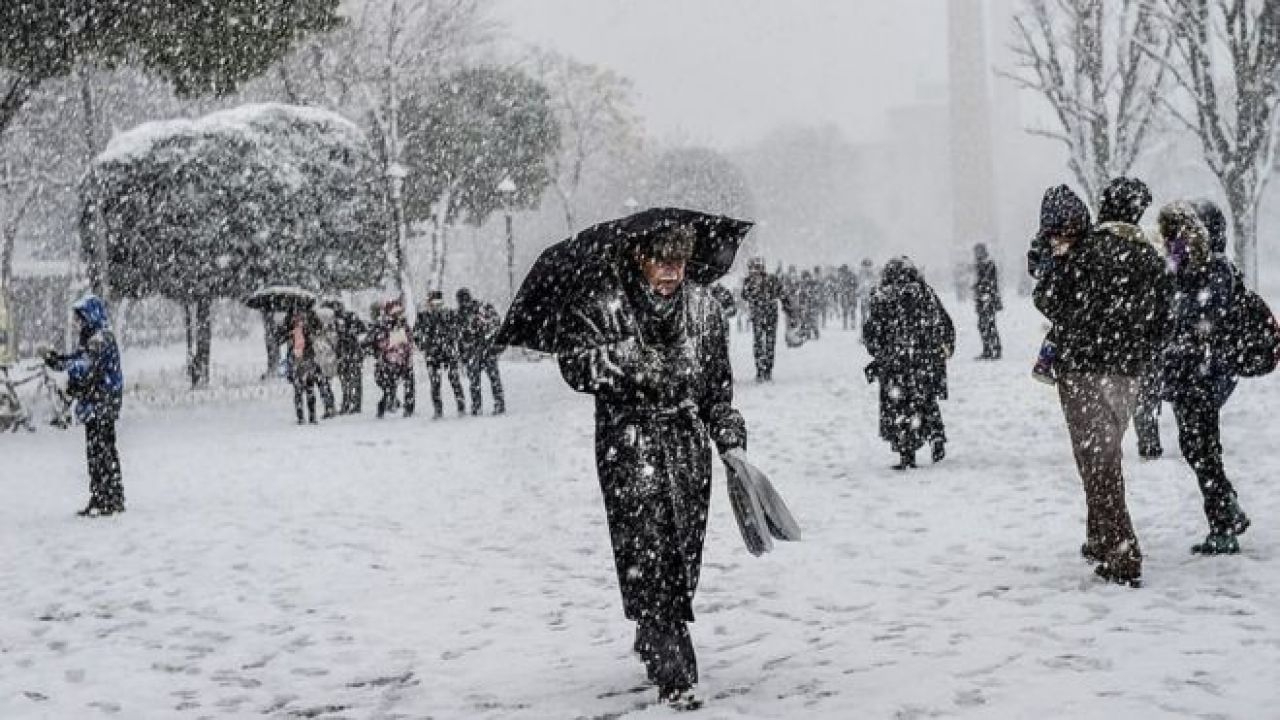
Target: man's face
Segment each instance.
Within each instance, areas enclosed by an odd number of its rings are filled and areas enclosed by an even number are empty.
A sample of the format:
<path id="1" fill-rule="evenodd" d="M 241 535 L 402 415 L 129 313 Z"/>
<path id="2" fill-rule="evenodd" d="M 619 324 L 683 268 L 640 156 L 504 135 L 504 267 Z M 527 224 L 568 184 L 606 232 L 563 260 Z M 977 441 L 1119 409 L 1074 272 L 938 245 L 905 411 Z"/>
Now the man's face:
<path id="1" fill-rule="evenodd" d="M 669 297 L 676 293 L 684 280 L 686 264 L 686 260 L 656 260 L 642 256 L 641 261 L 641 268 L 644 276 L 650 287 L 660 296 Z"/>

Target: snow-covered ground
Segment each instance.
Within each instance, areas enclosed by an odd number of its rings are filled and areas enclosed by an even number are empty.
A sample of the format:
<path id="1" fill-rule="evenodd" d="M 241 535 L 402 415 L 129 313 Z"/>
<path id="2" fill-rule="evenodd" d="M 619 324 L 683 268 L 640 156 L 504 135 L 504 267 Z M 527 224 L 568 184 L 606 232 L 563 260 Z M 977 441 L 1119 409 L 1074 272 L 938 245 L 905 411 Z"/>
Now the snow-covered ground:
<path id="1" fill-rule="evenodd" d="M 592 457 L 590 399 L 565 389 L 552 363 L 507 363 L 511 414 L 498 418 L 343 418 L 314 427 L 295 427 L 285 386 L 256 386 L 256 343 L 217 349 L 225 390 L 186 402 L 179 373 L 150 357 L 127 354 L 138 387 L 119 430 L 129 512 L 92 522 L 72 516 L 86 496 L 80 430 L 0 437 L 0 718 L 574 718 L 665 717 L 630 651 L 631 627 L 622 619 Z M 1008 360 L 978 364 L 971 310 L 953 308 L 964 332 L 944 413 L 952 441 L 947 461 L 902 476 L 887 469 L 894 459 L 876 435 L 875 389 L 861 378 L 866 355 L 851 333 L 830 330 L 818 344 L 781 352 L 776 385 L 740 384 L 738 399 L 751 427 L 750 456 L 770 474 L 805 527 L 806 539 L 757 560 L 742 547 L 721 484 L 716 487 L 695 635 L 708 718 L 1260 718 L 1280 715 L 1280 496 L 1274 409 L 1280 406 L 1280 377 L 1245 383 L 1224 416 L 1228 468 L 1255 523 L 1236 558 L 1193 558 L 1187 548 L 1205 532 L 1198 491 L 1177 451 L 1170 412 L 1163 417 L 1166 459 L 1127 466 L 1131 506 L 1147 558 L 1143 590 L 1101 584 L 1077 553 L 1083 537 L 1083 500 L 1054 393 L 1027 377 L 1042 328 L 1033 312 L 1022 306 L 1003 317 Z M 750 378 L 748 336 L 734 337 L 737 375 Z"/>

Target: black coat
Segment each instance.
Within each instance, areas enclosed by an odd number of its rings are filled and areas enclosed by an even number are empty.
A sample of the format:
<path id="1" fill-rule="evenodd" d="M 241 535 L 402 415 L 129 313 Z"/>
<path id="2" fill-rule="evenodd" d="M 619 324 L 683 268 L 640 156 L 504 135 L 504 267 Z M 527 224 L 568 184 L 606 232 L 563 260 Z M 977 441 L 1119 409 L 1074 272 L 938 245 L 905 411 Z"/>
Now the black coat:
<path id="1" fill-rule="evenodd" d="M 459 358 L 459 349 L 460 331 L 457 313 L 447 307 L 418 313 L 414 329 L 415 343 L 421 349 L 428 364 L 447 364 L 456 363 Z"/>
<path id="2" fill-rule="evenodd" d="M 1177 290 L 1171 306 L 1170 332 L 1163 356 L 1163 394 L 1166 399 L 1176 402 L 1205 402 L 1220 408 L 1236 385 L 1231 362 L 1226 327 L 1230 310 L 1237 301 L 1241 286 L 1231 262 L 1221 257 L 1213 257 L 1203 266 L 1182 268 L 1175 278 Z"/>
<path id="3" fill-rule="evenodd" d="M 502 348 L 494 345 L 494 340 L 503 320 L 492 304 L 473 301 L 459 307 L 456 316 L 458 331 L 458 346 L 460 357 L 466 362 L 501 353 Z"/>
<path id="4" fill-rule="evenodd" d="M 983 313 L 1003 310 L 998 278 L 998 270 L 994 260 L 987 259 L 975 263 L 975 280 L 973 288 L 975 301 L 979 312 Z"/>
<path id="5" fill-rule="evenodd" d="M 1060 373 L 1109 374 L 1140 377 L 1161 351 L 1167 327 L 1173 282 L 1159 253 L 1147 242 L 1140 228 L 1124 223 L 1106 223 L 1072 244 L 1069 250 L 1047 267 L 1034 292 L 1035 306 L 1054 324 L 1058 348 L 1056 366 Z"/>
<path id="6" fill-rule="evenodd" d="M 665 314 L 656 308 L 638 276 L 612 280 L 582 298 L 559 326 L 560 336 L 575 350 L 559 355 L 561 375 L 573 389 L 596 396 L 596 458 L 625 613 L 631 619 L 693 620 L 692 599 L 699 577 L 711 486 L 713 441 L 721 453 L 746 445 L 745 423 L 733 404 L 733 378 L 729 360 L 727 325 L 718 303 L 705 288 L 686 282 Z"/>
<path id="7" fill-rule="evenodd" d="M 355 314 L 346 310 L 340 310 L 335 313 L 335 324 L 336 344 L 335 349 L 339 362 L 345 365 L 357 365 L 361 364 L 363 353 L 361 342 L 368 329 L 365 323 Z"/>
<path id="8" fill-rule="evenodd" d="M 925 406 L 947 396 L 947 377 L 946 362 L 954 350 L 955 332 L 953 323 L 937 295 L 916 271 L 908 269 L 902 275 L 885 279 L 870 298 L 868 315 L 863 327 L 864 343 L 873 359 L 872 374 L 881 384 L 881 436 L 892 443 L 902 444 L 900 418 L 917 416 L 923 413 Z"/>
<path id="9" fill-rule="evenodd" d="M 747 304 L 753 321 L 776 321 L 779 309 L 779 303 L 783 300 L 785 295 L 783 282 L 775 275 L 764 272 L 750 272 L 744 280 L 743 297 Z"/>

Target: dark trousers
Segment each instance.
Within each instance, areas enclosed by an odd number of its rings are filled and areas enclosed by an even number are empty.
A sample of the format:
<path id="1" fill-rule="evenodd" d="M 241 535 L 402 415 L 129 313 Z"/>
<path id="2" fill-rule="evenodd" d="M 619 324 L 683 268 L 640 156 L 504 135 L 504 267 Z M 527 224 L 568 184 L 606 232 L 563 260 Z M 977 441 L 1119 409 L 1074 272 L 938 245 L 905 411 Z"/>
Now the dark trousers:
<path id="1" fill-rule="evenodd" d="M 482 375 L 487 374 L 489 378 L 494 412 L 501 413 L 505 411 L 505 404 L 504 393 L 497 355 L 487 354 L 483 356 L 465 359 L 465 364 L 469 382 L 472 414 L 476 415 L 480 414 L 482 406 Z"/>
<path id="2" fill-rule="evenodd" d="M 757 315 L 752 318 L 753 338 L 753 349 L 757 374 L 757 379 L 767 380 L 771 379 L 775 358 L 778 320 L 777 312 L 771 314 Z"/>
<path id="3" fill-rule="evenodd" d="M 432 402 L 436 416 L 442 415 L 441 378 L 442 369 L 446 372 L 454 394 L 459 414 L 466 413 L 466 403 L 457 360 L 433 360 L 428 362 L 428 367 Z"/>
<path id="4" fill-rule="evenodd" d="M 1133 425 L 1138 438 L 1139 454 L 1144 457 L 1154 457 L 1162 454 L 1158 418 L 1160 411 L 1160 370 L 1154 363 L 1152 368 L 1140 379 L 1137 402 L 1133 418 Z"/>
<path id="5" fill-rule="evenodd" d="M 342 395 L 341 413 L 361 413 L 363 384 L 362 369 L 362 363 L 358 360 L 352 361 L 348 360 L 340 363 L 338 369 Z"/>
<path id="6" fill-rule="evenodd" d="M 994 307 L 983 305 L 978 305 L 977 310 L 979 330 L 983 346 L 981 357 L 994 359 L 1002 357 L 1002 349 L 996 321 L 996 311 Z"/>
<path id="7" fill-rule="evenodd" d="M 101 509 L 122 510 L 124 506 L 124 499 L 121 467 L 116 444 L 115 420 L 109 417 L 92 419 L 85 423 L 88 472 L 90 477 L 90 506 Z"/>
<path id="8" fill-rule="evenodd" d="M 685 621 L 642 620 L 638 622 L 635 648 L 644 662 L 649 680 L 663 692 L 689 689 L 699 681 L 696 656 Z"/>
<path id="9" fill-rule="evenodd" d="M 398 365 L 379 363 L 375 370 L 375 379 L 381 391 L 381 395 L 377 409 L 377 417 L 383 417 L 388 410 L 392 409 L 395 402 L 398 385 L 403 383 L 405 388 L 404 401 L 404 412 L 406 416 L 413 415 L 415 404 L 415 385 L 414 370 L 412 364 Z"/>
<path id="10" fill-rule="evenodd" d="M 330 417 L 334 415 L 336 410 L 335 398 L 332 390 L 331 379 L 323 374 L 317 372 L 316 379 L 316 383 L 324 409 L 325 417 Z"/>
<path id="11" fill-rule="evenodd" d="M 1141 573 L 1142 555 L 1127 506 L 1122 468 L 1122 441 L 1136 403 L 1138 379 L 1126 376 L 1066 373 L 1060 376 L 1057 384 L 1078 470 L 1082 480 L 1087 506 L 1086 543 L 1121 577 L 1138 577 Z"/>
<path id="12" fill-rule="evenodd" d="M 304 402 L 305 400 L 306 417 L 314 422 L 316 418 L 316 402 L 315 391 L 320 379 L 318 371 L 310 361 L 301 361 L 294 367 L 291 379 L 294 392 L 294 405 L 296 418 L 299 423 L 304 422 Z"/>
<path id="13" fill-rule="evenodd" d="M 1236 511 L 1236 492 L 1226 476 L 1222 455 L 1220 424 L 1220 406 L 1209 397 L 1195 400 L 1174 402 L 1173 407 L 1179 431 L 1179 443 L 1183 455 L 1195 473 L 1203 498 L 1204 511 L 1211 532 L 1215 534 L 1230 534 Z"/>

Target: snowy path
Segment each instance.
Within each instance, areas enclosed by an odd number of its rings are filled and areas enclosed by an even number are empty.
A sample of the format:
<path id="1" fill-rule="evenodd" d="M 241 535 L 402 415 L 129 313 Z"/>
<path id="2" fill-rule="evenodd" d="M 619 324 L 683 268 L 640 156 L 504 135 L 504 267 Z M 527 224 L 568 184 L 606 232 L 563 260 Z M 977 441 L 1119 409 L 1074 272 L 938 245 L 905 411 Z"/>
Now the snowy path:
<path id="1" fill-rule="evenodd" d="M 551 363 L 506 365 L 512 415 L 460 420 L 344 418 L 316 428 L 293 426 L 283 390 L 202 408 L 135 408 L 120 428 L 130 512 L 119 518 L 87 523 L 70 515 L 85 495 L 80 432 L 0 437 L 0 718 L 565 718 L 666 717 L 664 708 L 640 709 L 653 695 L 629 650 L 631 629 L 621 616 L 591 456 L 591 402 L 564 389 Z M 781 353 L 777 385 L 740 385 L 739 401 L 752 429 L 751 456 L 771 474 L 806 529 L 806 541 L 757 560 L 744 551 L 718 483 L 694 634 L 702 669 L 705 718 L 927 718 L 1280 717 L 1280 497 L 1274 409 L 1280 406 L 1280 377 L 1248 383 L 1225 416 L 1229 467 L 1255 523 L 1238 558 L 1194 559 L 1186 548 L 1204 532 L 1197 489 L 1176 451 L 1170 413 L 1163 418 L 1166 460 L 1129 466 L 1131 504 L 1147 558 L 1144 590 L 1101 585 L 1080 558 L 1083 502 L 1054 394 L 1026 377 L 1041 328 L 1025 309 L 1004 327 L 1011 358 L 999 364 L 976 364 L 971 314 L 956 312 L 965 330 L 947 404 L 951 458 L 903 477 L 887 469 L 893 458 L 876 436 L 874 388 L 860 378 L 865 355 L 851 334 L 834 331 L 816 345 Z M 748 377 L 747 336 L 734 337 L 738 376 Z"/>

